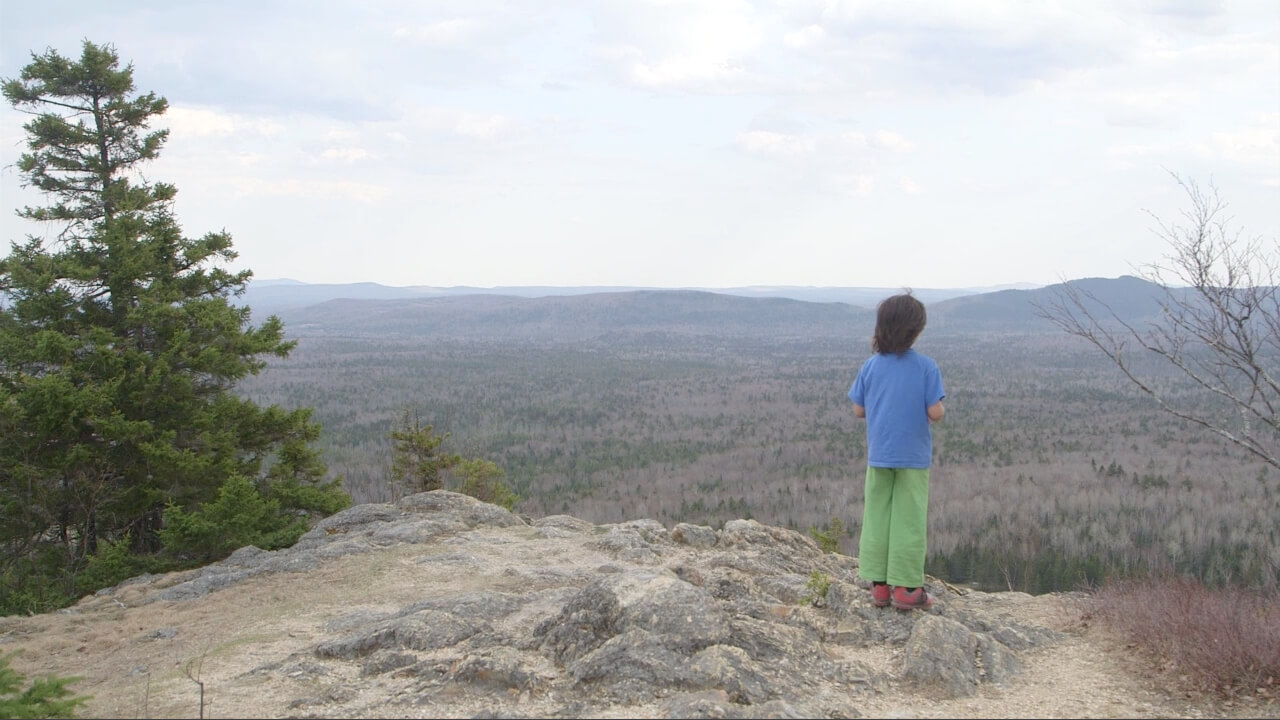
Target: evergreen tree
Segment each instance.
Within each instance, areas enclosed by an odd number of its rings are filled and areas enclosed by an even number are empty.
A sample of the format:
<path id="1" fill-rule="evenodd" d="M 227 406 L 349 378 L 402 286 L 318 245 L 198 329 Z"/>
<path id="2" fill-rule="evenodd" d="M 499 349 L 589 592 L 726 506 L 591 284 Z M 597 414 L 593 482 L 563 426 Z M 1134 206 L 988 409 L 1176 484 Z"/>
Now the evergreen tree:
<path id="1" fill-rule="evenodd" d="M 5 574 L 26 563 L 30 572 L 56 570 L 71 591 L 75 573 L 102 542 L 128 537 L 133 554 L 158 551 L 165 508 L 193 510 L 216 499 L 228 479 L 252 478 L 254 490 L 291 516 L 303 511 L 331 512 L 351 502 L 336 481 L 324 482 L 325 468 L 308 444 L 319 434 L 308 409 L 262 408 L 232 392 L 237 381 L 264 368 L 267 356 L 285 357 L 296 343 L 284 339 L 282 323 L 273 315 L 254 328 L 248 308 L 234 305 L 252 274 L 225 269 L 237 256 L 225 230 L 187 239 L 174 216 L 175 186 L 145 179 L 140 166 L 158 156 L 169 131 L 151 126 L 168 108 L 162 96 L 135 93 L 132 64 L 121 67 L 115 48 L 85 41 L 78 61 L 49 50 L 3 83 L 3 94 L 14 108 L 33 116 L 25 126 L 28 148 L 17 164 L 25 185 L 43 191 L 49 204 L 17 211 L 49 230 L 16 243 L 0 265 L 0 539 Z"/>
<path id="2" fill-rule="evenodd" d="M 432 424 L 423 425 L 420 415 L 416 412 L 405 409 L 399 422 L 390 433 L 393 448 L 391 473 L 394 492 L 398 496 L 441 489 L 443 485 L 442 473 L 458 464 L 462 460 L 461 456 L 441 451 L 440 446 L 448 438 L 448 434 L 436 434 Z"/>

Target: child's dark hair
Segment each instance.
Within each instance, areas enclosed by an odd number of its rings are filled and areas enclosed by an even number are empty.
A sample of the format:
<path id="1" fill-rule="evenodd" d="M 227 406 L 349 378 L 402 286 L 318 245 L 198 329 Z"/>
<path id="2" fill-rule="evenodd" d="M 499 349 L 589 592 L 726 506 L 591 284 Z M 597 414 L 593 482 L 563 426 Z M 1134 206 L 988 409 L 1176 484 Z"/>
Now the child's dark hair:
<path id="1" fill-rule="evenodd" d="M 927 319 L 925 307 L 918 299 L 914 298 L 909 291 L 886 298 L 880 302 L 877 308 L 876 324 L 872 341 L 872 348 L 874 352 L 900 354 L 906 352 L 913 344 L 925 327 Z"/>

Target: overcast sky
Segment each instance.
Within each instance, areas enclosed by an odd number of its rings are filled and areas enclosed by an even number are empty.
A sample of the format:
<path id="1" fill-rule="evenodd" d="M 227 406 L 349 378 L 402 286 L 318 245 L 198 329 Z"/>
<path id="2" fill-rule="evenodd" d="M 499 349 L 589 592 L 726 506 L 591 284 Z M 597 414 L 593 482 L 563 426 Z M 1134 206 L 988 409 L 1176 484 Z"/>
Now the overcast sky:
<path id="1" fill-rule="evenodd" d="M 434 286 L 571 285 L 706 287 L 785 285 L 959 288 L 1128 275 L 1167 253 L 1152 216 L 1176 221 L 1187 200 L 1170 173 L 1219 189 L 1239 229 L 1273 243 L 1280 234 L 1280 2 L 1169 0 L 1089 2 L 630 0 L 380 0 L 83 2 L 0 0 L 0 77 L 16 78 L 34 50 L 79 57 L 82 40 L 111 44 L 135 69 L 136 87 L 168 98 L 169 144 L 145 175 L 178 185 L 177 215 L 188 237 L 226 228 L 255 278 Z M 0 109 L 0 237 L 7 243 L 48 229 L 14 218 L 11 209 L 34 201 L 15 170 L 26 116 Z"/>

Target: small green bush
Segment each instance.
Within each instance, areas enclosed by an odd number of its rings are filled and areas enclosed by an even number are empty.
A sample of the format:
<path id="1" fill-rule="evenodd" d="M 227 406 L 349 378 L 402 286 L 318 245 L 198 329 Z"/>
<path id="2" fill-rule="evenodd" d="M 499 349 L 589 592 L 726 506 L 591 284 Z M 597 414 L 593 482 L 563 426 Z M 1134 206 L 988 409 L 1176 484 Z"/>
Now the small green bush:
<path id="1" fill-rule="evenodd" d="M 500 481 L 505 472 L 490 460 L 478 459 L 460 459 L 453 471 L 463 479 L 456 491 L 482 501 L 498 505 L 512 511 L 520 498 Z"/>
<path id="2" fill-rule="evenodd" d="M 20 560 L 0 573 L 0 616 L 38 614 L 65 607 L 74 601 L 75 596 L 68 588 L 70 582 L 66 573 L 56 564 L 44 562 L 39 556 Z"/>
<path id="3" fill-rule="evenodd" d="M 827 530 L 821 530 L 815 526 L 810 526 L 809 534 L 823 551 L 829 553 L 839 553 L 839 542 L 844 532 L 843 524 L 838 518 L 832 517 L 827 526 Z"/>
<path id="4" fill-rule="evenodd" d="M 129 549 L 130 539 L 128 535 L 116 541 L 100 544 L 97 553 L 89 557 L 83 570 L 76 574 L 76 586 L 79 593 L 85 594 L 94 592 L 99 589 L 113 586 L 124 580 L 146 572 L 146 563 L 142 557 L 131 554 Z"/>
<path id="5" fill-rule="evenodd" d="M 802 598 L 802 602 L 811 604 L 815 606 L 820 606 L 825 603 L 825 600 L 830 588 L 831 580 L 830 576 L 818 570 L 813 570 L 806 584 L 806 595 Z"/>
<path id="6" fill-rule="evenodd" d="M 57 677 L 51 676 L 34 681 L 24 689 L 25 678 L 9 666 L 11 654 L 0 656 L 0 717 L 20 719 L 35 718 L 73 718 L 77 707 L 89 700 L 89 696 L 72 696 L 68 685 L 80 679 L 76 677 Z"/>

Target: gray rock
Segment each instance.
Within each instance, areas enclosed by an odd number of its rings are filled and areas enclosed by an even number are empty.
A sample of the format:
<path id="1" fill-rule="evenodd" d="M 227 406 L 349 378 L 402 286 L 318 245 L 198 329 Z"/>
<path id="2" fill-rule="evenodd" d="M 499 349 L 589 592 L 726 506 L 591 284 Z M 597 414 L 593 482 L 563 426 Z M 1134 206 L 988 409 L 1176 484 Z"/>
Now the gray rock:
<path id="1" fill-rule="evenodd" d="M 380 627 L 374 630 L 350 635 L 320 643 L 312 650 L 317 658 L 333 658 L 351 660 L 364 657 L 378 650 L 394 648 L 394 630 L 388 627 Z"/>
<path id="2" fill-rule="evenodd" d="M 807 718 L 830 717 L 834 718 L 843 717 L 860 717 L 856 710 L 851 710 L 849 714 L 840 714 L 824 713 L 813 709 L 804 703 L 796 703 L 783 699 L 775 699 L 753 708 L 751 714 L 744 717 L 757 718 L 768 720 L 795 720 Z"/>
<path id="3" fill-rule="evenodd" d="M 405 543 L 412 544 L 425 544 L 436 538 L 448 536 L 468 530 L 472 527 L 460 519 L 445 517 L 428 517 L 424 518 L 410 518 L 371 530 L 368 534 L 368 543 L 378 546 L 387 546 Z"/>
<path id="4" fill-rule="evenodd" d="M 621 560 L 642 563 L 652 563 L 660 559 L 663 549 L 648 540 L 641 531 L 631 527 L 611 527 L 603 537 L 596 541 L 596 547 L 609 552 Z"/>
<path id="5" fill-rule="evenodd" d="M 191 579 L 160 591 L 149 598 L 150 601 L 183 601 L 202 597 L 213 591 L 234 585 L 255 574 L 253 571 L 241 570 L 233 570 L 212 565 L 204 567 L 199 574 Z"/>
<path id="6" fill-rule="evenodd" d="M 1045 628 L 1029 627 L 1016 624 L 993 627 L 990 632 L 993 638 L 1012 650 L 1025 650 L 1050 644 L 1060 641 L 1062 637 L 1061 633 Z"/>
<path id="7" fill-rule="evenodd" d="M 313 650 L 317 657 L 348 659 L 361 658 L 377 650 L 409 650 L 428 651 L 452 646 L 474 635 L 481 629 L 481 625 L 452 613 L 429 609 L 425 609 L 334 640 L 321 643 Z"/>
<path id="8" fill-rule="evenodd" d="M 597 648 L 569 664 L 566 669 L 572 678 L 579 683 L 595 685 L 603 689 L 608 696 L 626 701 L 635 701 L 652 696 L 658 691 L 669 688 L 685 688 L 691 685 L 686 657 L 668 648 L 662 639 L 647 631 L 639 629 L 631 629 L 610 639 Z"/>
<path id="9" fill-rule="evenodd" d="M 700 548 L 711 548 L 717 543 L 718 533 L 710 527 L 685 523 L 678 523 L 671 532 L 671 538 L 674 542 Z"/>
<path id="10" fill-rule="evenodd" d="M 726 692 L 722 690 L 710 690 L 697 692 L 683 692 L 661 701 L 660 707 L 668 718 L 744 718 L 741 707 L 731 702 Z"/>
<path id="11" fill-rule="evenodd" d="M 703 569 L 701 573 L 704 579 L 704 585 L 715 599 L 731 602 L 741 601 L 751 596 L 754 591 L 754 583 L 748 574 L 731 568 L 719 567 L 714 567 L 710 569 Z"/>
<path id="12" fill-rule="evenodd" d="M 797 604 L 808 599 L 812 592 L 809 586 L 810 576 L 792 573 L 784 573 L 758 579 L 756 586 L 762 591 L 783 604 Z"/>
<path id="13" fill-rule="evenodd" d="M 513 513 L 499 506 L 483 502 L 464 494 L 441 490 L 419 493 L 404 497 L 397 503 L 397 507 L 409 513 L 428 514 L 457 521 L 470 529 L 481 526 L 498 527 L 525 526 L 525 521 Z"/>
<path id="14" fill-rule="evenodd" d="M 726 523 L 719 537 L 718 546 L 728 548 L 752 546 L 769 551 L 785 551 L 784 556 L 791 557 L 813 559 L 823 554 L 816 542 L 809 537 L 796 531 L 784 528 L 764 525 L 753 519 L 747 520 L 732 520 Z"/>
<path id="15" fill-rule="evenodd" d="M 603 526 L 606 530 L 619 529 L 631 530 L 637 533 L 647 542 L 661 544 L 671 542 L 669 534 L 664 525 L 654 519 L 640 519 Z"/>
<path id="16" fill-rule="evenodd" d="M 759 665 L 741 648 L 722 645 L 715 645 L 698 652 L 689 664 L 689 681 L 697 687 L 722 689 L 732 702 L 749 705 L 762 703 L 772 698 L 774 693 L 769 688 L 770 684 Z"/>
<path id="17" fill-rule="evenodd" d="M 391 625 L 393 647 L 424 651 L 434 650 L 453 646 L 479 632 L 482 626 L 471 618 L 437 610 L 426 609 L 407 617 L 399 619 Z"/>
<path id="18" fill-rule="evenodd" d="M 870 591 L 854 584 L 837 579 L 833 579 L 830 583 L 826 599 L 826 604 L 838 617 L 849 617 L 857 608 L 871 607 Z"/>
<path id="19" fill-rule="evenodd" d="M 579 534 L 588 533 L 594 530 L 596 526 L 584 520 L 567 515 L 552 515 L 533 520 L 532 525 L 537 528 L 558 529 L 571 534 Z"/>
<path id="20" fill-rule="evenodd" d="M 753 659 L 763 662 L 773 662 L 792 655 L 804 656 L 813 653 L 820 645 L 820 639 L 809 629 L 772 621 L 741 615 L 729 620 L 730 634 L 725 643 L 742 649 Z"/>
<path id="21" fill-rule="evenodd" d="M 296 550 L 311 549 L 329 542 L 336 536 L 361 533 L 384 524 L 397 521 L 403 516 L 403 512 L 394 506 L 380 503 L 358 505 L 350 507 L 321 520 L 298 540 L 291 549 Z"/>
<path id="22" fill-rule="evenodd" d="M 457 493 L 435 491 L 405 497 L 396 503 L 355 506 L 321 521 L 292 547 L 272 552 L 249 546 L 206 568 L 122 583 L 106 593 L 129 593 L 130 602 L 189 601 L 263 574 L 306 573 L 333 557 L 398 549 L 396 569 L 424 577 L 418 596 L 395 604 L 376 596 L 315 622 L 320 638 L 250 672 L 254 682 L 280 682 L 297 689 L 292 708 L 312 715 L 341 703 L 343 716 L 424 715 L 447 707 L 450 717 L 587 717 L 663 713 L 671 717 L 857 717 L 858 697 L 903 682 L 927 697 L 972 697 L 985 684 L 1005 683 L 1023 668 L 1020 653 L 1058 642 L 1059 632 L 1013 620 L 1011 612 L 1032 599 L 1014 594 L 958 593 L 940 582 L 925 583 L 938 600 L 930 612 L 873 608 L 855 558 L 821 551 L 808 535 L 747 520 L 729 521 L 721 531 L 682 522 L 670 531 L 651 518 L 598 526 L 563 514 L 531 520 Z M 806 601 L 814 571 L 830 579 L 820 608 Z M 900 667 L 862 661 L 880 650 L 903 657 Z M 174 637 L 174 628 L 160 628 L 147 636 L 158 641 Z M 378 693 L 363 692 L 351 682 L 377 683 Z"/>
<path id="23" fill-rule="evenodd" d="M 536 691 L 548 684 L 547 679 L 530 668 L 523 655 L 512 649 L 501 647 L 494 647 L 482 650 L 461 660 L 449 674 L 449 680 L 453 682 L 466 683 L 475 687 L 501 691 Z"/>
<path id="24" fill-rule="evenodd" d="M 713 644 L 721 642 L 729 636 L 728 619 L 704 589 L 693 586 L 667 571 L 656 573 L 633 571 L 610 579 L 609 584 L 622 609 L 620 624 L 623 629 L 639 628 L 662 636 L 665 644 L 684 653 L 691 653 Z"/>
<path id="25" fill-rule="evenodd" d="M 533 630 L 533 636 L 541 640 L 540 647 L 560 664 L 567 664 L 597 648 L 610 638 L 618 634 L 623 609 L 617 597 L 608 586 L 604 577 L 591 583 L 569 601 L 557 616 L 539 623 Z"/>
<path id="26" fill-rule="evenodd" d="M 297 709 L 322 705 L 346 703 L 358 695 L 358 690 L 346 684 L 336 684 L 328 687 L 320 695 L 313 695 L 293 700 L 287 705 L 291 709 Z"/>
<path id="27" fill-rule="evenodd" d="M 978 660 L 984 682 L 995 683 L 1003 682 L 1022 671 L 1022 663 L 1014 651 L 991 636 L 986 634 L 976 634 L 978 643 L 977 652 Z"/>
<path id="28" fill-rule="evenodd" d="M 460 592 L 447 597 L 421 601 L 409 606 L 402 613 L 407 615 L 424 610 L 445 612 L 465 619 L 476 624 L 486 624 L 494 622 L 518 609 L 524 601 L 523 597 L 507 593 L 483 590 L 470 592 Z"/>
<path id="29" fill-rule="evenodd" d="M 977 639 L 973 632 L 958 622 L 940 616 L 911 611 L 919 616 L 905 647 L 903 670 L 903 679 L 921 688 L 949 698 L 966 697 L 976 694 L 980 676 L 976 661 Z"/>
<path id="30" fill-rule="evenodd" d="M 368 656 L 361 667 L 361 675 L 365 676 L 382 674 L 415 664 L 418 660 L 417 656 L 410 653 L 384 650 L 376 650 Z"/>

